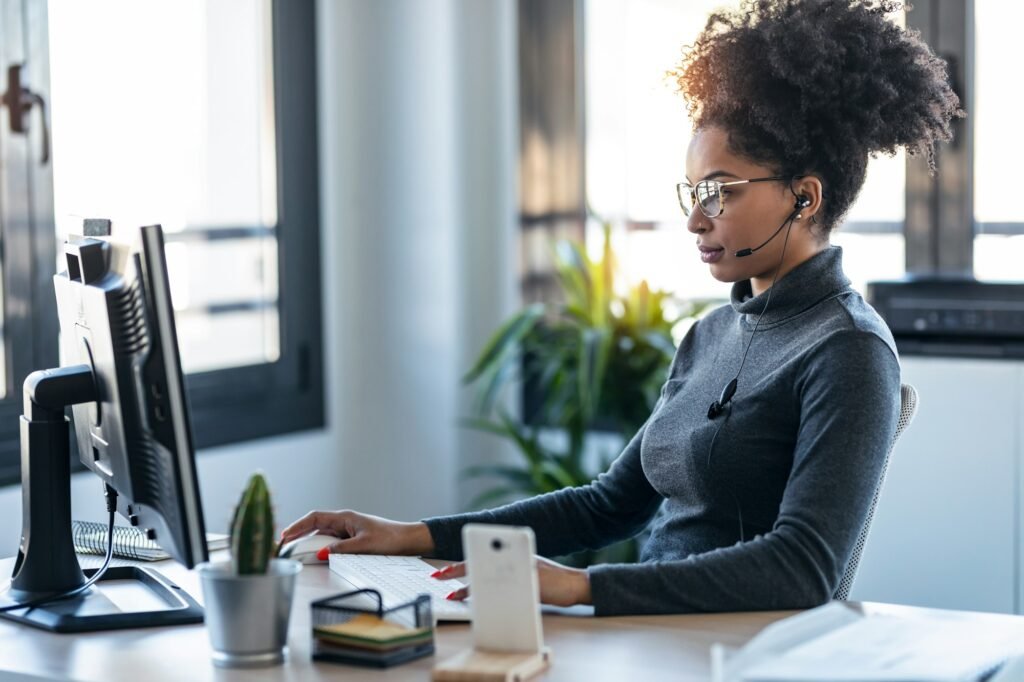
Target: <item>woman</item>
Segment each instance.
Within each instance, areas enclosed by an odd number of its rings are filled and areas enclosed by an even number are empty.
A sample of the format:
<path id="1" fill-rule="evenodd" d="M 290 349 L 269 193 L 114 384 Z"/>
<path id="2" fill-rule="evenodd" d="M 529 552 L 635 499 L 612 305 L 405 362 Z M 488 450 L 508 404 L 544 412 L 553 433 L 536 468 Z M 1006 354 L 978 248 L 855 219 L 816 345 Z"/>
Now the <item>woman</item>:
<path id="1" fill-rule="evenodd" d="M 597 615 L 804 608 L 827 602 L 836 590 L 866 516 L 896 424 L 899 409 L 900 367 L 889 329 L 843 276 L 840 248 L 829 246 L 829 234 L 842 220 L 863 184 L 868 155 L 904 148 L 925 154 L 933 167 L 933 144 L 950 139 L 950 119 L 963 114 L 947 80 L 945 65 L 915 36 L 888 19 L 893 3 L 867 0 L 762 0 L 746 3 L 740 11 L 715 13 L 675 74 L 696 130 L 686 156 L 686 181 L 676 187 L 700 256 L 716 279 L 733 283 L 731 302 L 695 323 L 679 347 L 660 399 L 648 420 L 609 469 L 589 485 L 540 496 L 488 511 L 400 523 L 347 511 L 311 513 L 283 531 L 285 541 L 315 530 L 339 537 L 332 552 L 412 553 L 460 559 L 460 528 L 469 521 L 526 525 L 533 527 L 540 555 L 555 556 L 603 546 L 634 535 L 655 520 L 639 564 L 593 566 L 583 571 L 540 560 L 541 600 L 553 604 L 593 603 Z M 440 572 L 442 578 L 462 576 L 465 567 L 458 563 Z"/>

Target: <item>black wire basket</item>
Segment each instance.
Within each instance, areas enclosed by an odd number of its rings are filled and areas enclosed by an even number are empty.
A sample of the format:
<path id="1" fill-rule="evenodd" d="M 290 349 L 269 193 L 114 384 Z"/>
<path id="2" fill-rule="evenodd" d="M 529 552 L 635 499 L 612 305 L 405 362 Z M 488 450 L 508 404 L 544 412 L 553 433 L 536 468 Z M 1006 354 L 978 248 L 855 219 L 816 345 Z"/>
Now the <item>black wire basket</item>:
<path id="1" fill-rule="evenodd" d="M 420 594 L 412 601 L 384 609 L 381 594 L 375 589 L 361 589 L 332 596 L 312 602 L 312 659 L 320 661 L 337 662 L 370 667 L 384 668 L 434 654 L 434 623 L 429 594 Z"/>

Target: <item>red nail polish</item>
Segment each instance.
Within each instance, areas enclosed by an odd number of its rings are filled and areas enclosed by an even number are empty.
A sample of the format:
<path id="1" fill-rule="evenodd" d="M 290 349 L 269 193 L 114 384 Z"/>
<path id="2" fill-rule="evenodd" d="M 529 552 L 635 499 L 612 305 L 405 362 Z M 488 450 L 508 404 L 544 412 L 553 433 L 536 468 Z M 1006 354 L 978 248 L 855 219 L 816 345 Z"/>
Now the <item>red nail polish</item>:
<path id="1" fill-rule="evenodd" d="M 443 572 L 441 570 L 437 570 L 430 574 L 430 577 L 435 578 L 437 578 L 441 576 Z"/>
<path id="2" fill-rule="evenodd" d="M 446 600 L 455 600 L 456 598 L 457 591 L 453 591 L 446 596 Z"/>
<path id="3" fill-rule="evenodd" d="M 323 547 L 318 551 L 317 555 L 317 559 L 321 561 L 327 561 L 330 552 L 328 547 Z"/>

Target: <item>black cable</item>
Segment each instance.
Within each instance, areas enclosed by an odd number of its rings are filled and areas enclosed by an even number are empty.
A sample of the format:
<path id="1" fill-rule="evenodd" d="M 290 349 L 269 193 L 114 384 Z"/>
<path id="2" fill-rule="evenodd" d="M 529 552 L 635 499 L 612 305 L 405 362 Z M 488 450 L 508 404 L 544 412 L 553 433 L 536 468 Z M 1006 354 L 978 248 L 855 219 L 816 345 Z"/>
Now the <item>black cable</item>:
<path id="1" fill-rule="evenodd" d="M 713 436 L 710 444 L 706 461 L 706 467 L 710 472 L 710 462 L 715 442 L 719 433 L 727 423 L 731 414 L 732 408 L 732 404 L 726 405 L 726 411 L 724 420 L 720 423 Z M 742 510 L 739 501 L 734 492 L 730 488 L 729 492 L 737 508 L 737 512 L 739 525 L 740 541 L 744 541 L 745 536 L 742 515 Z"/>
<path id="2" fill-rule="evenodd" d="M 710 469 L 711 458 L 715 442 L 719 433 L 728 421 L 731 414 L 732 403 L 726 405 L 727 409 L 725 419 L 720 423 L 713 435 L 709 448 L 706 460 L 706 468 Z"/>
<path id="3" fill-rule="evenodd" d="M 775 266 L 775 272 L 772 276 L 771 281 L 771 287 L 768 288 L 768 297 L 765 301 L 765 307 L 761 308 L 761 314 L 758 315 L 758 321 L 754 325 L 754 330 L 751 334 L 751 338 L 746 343 L 746 347 L 743 351 L 743 356 L 739 361 L 739 369 L 735 371 L 737 381 L 746 363 L 746 353 L 751 352 L 751 346 L 754 342 L 754 335 L 758 333 L 758 329 L 761 325 L 761 319 L 768 311 L 768 307 L 771 303 L 771 298 L 775 291 L 775 283 L 778 279 L 778 274 L 782 267 L 782 261 L 785 260 L 785 249 L 786 245 L 790 244 L 790 233 L 793 232 L 793 221 L 797 219 L 797 211 L 790 214 L 789 226 L 785 229 L 785 238 L 782 242 L 782 254 L 778 260 L 778 265 Z"/>
<path id="4" fill-rule="evenodd" d="M 107 570 L 111 561 L 113 553 L 113 542 L 117 492 L 105 483 L 105 496 L 109 514 L 107 548 L 103 564 L 84 584 L 71 590 L 41 597 L 24 602 L 5 606 L 0 608 L 0 612 L 5 612 L 28 608 L 33 608 L 57 601 L 73 598 L 86 591 L 102 577 Z"/>
<path id="5" fill-rule="evenodd" d="M 779 273 L 783 264 L 792 226 L 798 211 L 794 211 L 783 225 L 788 225 L 779 262 L 774 272 L 772 281 L 765 304 L 758 316 L 757 320 L 749 338 L 741 360 L 740 366 L 733 381 L 737 382 L 744 366 L 749 351 L 761 321 L 769 306 L 774 292 Z M 724 419 L 715 432 L 710 443 L 706 460 L 706 468 L 710 471 L 711 458 L 718 434 L 727 423 L 732 411 L 731 395 L 730 399 L 724 407 L 728 408 Z M 741 507 L 735 494 L 730 488 L 729 492 L 735 503 L 737 508 L 740 537 L 741 543 L 744 538 L 742 515 Z"/>

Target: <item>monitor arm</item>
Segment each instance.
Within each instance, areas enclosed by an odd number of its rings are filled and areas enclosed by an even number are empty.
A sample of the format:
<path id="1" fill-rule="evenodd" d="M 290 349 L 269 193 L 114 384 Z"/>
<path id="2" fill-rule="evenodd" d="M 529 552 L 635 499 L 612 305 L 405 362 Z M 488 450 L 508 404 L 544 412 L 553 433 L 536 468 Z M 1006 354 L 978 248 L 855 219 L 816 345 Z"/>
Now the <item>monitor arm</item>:
<path id="1" fill-rule="evenodd" d="M 70 591 L 85 584 L 87 575 L 94 576 L 98 569 L 81 570 L 74 548 L 71 519 L 69 420 L 64 413 L 66 406 L 97 401 L 98 393 L 92 369 L 88 364 L 35 372 L 26 379 L 24 386 L 24 414 L 21 419 L 23 530 L 10 588 L 0 595 L 0 605 L 17 604 Z M 0 617 L 56 632 L 77 632 L 196 623 L 203 623 L 203 609 L 188 593 L 155 571 L 135 566 L 109 567 L 99 580 L 131 581 L 147 589 L 165 608 L 145 611 L 125 611 L 100 592 L 90 591 L 76 597 L 22 610 L 0 611 Z"/>
<path id="2" fill-rule="evenodd" d="M 69 420 L 65 415 L 65 406 L 98 400 L 98 393 L 91 368 L 88 364 L 56 369 L 37 371 L 28 376 L 24 384 L 24 413 L 21 419 L 21 444 L 23 509 L 22 532 L 11 585 L 13 595 L 20 601 L 73 589 L 84 584 L 85 579 L 75 554 L 71 529 Z"/>

